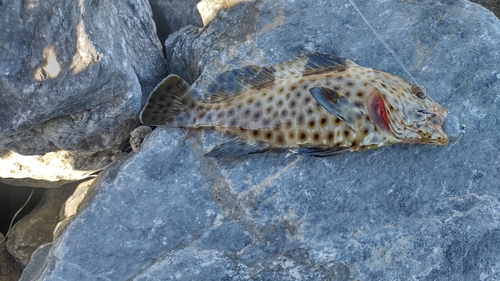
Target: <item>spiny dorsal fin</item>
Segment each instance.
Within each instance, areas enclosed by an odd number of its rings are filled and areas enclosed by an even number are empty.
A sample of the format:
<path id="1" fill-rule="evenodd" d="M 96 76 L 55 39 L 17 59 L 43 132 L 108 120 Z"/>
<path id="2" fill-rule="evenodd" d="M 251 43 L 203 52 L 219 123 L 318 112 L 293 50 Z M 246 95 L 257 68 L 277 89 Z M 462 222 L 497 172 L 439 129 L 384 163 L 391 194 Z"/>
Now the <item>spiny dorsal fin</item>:
<path id="1" fill-rule="evenodd" d="M 294 77 L 299 78 L 305 76 L 318 74 L 336 71 L 336 72 L 343 71 L 348 68 L 351 62 L 349 60 L 323 53 L 310 53 L 302 55 L 291 61 L 271 67 L 264 68 L 254 65 L 250 65 L 237 69 L 227 71 L 219 75 L 206 87 L 205 91 L 209 95 L 208 102 L 223 102 L 246 89 L 258 89 L 267 87 L 275 83 L 275 80 L 292 78 Z"/>
<path id="2" fill-rule="evenodd" d="M 327 54 L 314 52 L 312 53 L 304 54 L 291 61 L 275 66 L 276 72 L 276 78 L 286 78 L 294 76 L 300 77 L 330 72 L 338 72 L 343 71 L 349 67 L 350 60 Z"/>
<path id="3" fill-rule="evenodd" d="M 169 75 L 154 89 L 150 96 L 144 109 L 142 110 L 140 118 L 142 123 L 148 125 L 160 125 L 183 126 L 188 125 L 189 121 L 190 121 L 189 114 L 194 108 L 196 103 L 193 99 L 191 89 L 188 83 L 178 76 L 176 75 Z"/>
<path id="4" fill-rule="evenodd" d="M 226 100 L 236 94 L 241 93 L 244 89 L 257 88 L 262 88 L 274 83 L 275 77 L 272 69 L 259 67 L 254 65 L 249 65 L 238 69 L 227 71 L 219 75 L 207 86 L 206 91 L 209 95 L 208 102 L 221 102 Z"/>
<path id="5" fill-rule="evenodd" d="M 332 71 L 338 72 L 343 71 L 348 68 L 348 60 L 343 58 L 323 53 L 310 53 L 302 56 L 307 59 L 307 63 L 304 67 L 303 76 L 318 74 L 329 72 L 334 72 Z"/>
<path id="6" fill-rule="evenodd" d="M 311 94 L 321 106 L 322 106 L 331 113 L 335 115 L 346 123 L 351 129 L 356 130 L 355 124 L 356 116 L 361 114 L 356 106 L 351 102 L 343 95 L 337 91 L 333 89 L 325 87 L 314 87 L 309 90 Z"/>

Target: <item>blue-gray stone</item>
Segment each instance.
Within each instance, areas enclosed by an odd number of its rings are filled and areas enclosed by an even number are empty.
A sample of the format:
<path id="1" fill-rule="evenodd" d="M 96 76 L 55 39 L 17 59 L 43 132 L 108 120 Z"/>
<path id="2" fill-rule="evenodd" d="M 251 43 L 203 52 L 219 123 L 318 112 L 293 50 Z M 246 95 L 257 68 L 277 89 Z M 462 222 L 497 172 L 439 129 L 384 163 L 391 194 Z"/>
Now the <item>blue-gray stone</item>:
<path id="1" fill-rule="evenodd" d="M 486 9 L 466 1 L 381 1 L 355 0 L 360 10 L 432 98 L 446 107 L 467 127 L 467 131 L 454 146 L 399 145 L 358 153 L 345 154 L 327 158 L 313 158 L 280 151 L 229 159 L 202 156 L 227 137 L 211 131 L 158 128 L 146 139 L 141 151 L 105 172 L 94 198 L 54 244 L 46 257 L 34 255 L 31 266 L 40 268 L 35 272 L 25 273 L 21 280 L 494 280 L 500 279 L 499 127 L 500 81 L 500 21 Z M 171 35 L 167 41 L 170 71 L 194 80 L 202 73 L 194 86 L 199 89 L 220 72 L 249 63 L 266 66 L 289 60 L 302 53 L 318 51 L 349 58 L 361 65 L 373 67 L 411 79 L 361 19 L 348 1 L 295 1 L 275 0 L 243 3 L 219 13 L 218 18 L 197 35 L 189 27 Z"/>

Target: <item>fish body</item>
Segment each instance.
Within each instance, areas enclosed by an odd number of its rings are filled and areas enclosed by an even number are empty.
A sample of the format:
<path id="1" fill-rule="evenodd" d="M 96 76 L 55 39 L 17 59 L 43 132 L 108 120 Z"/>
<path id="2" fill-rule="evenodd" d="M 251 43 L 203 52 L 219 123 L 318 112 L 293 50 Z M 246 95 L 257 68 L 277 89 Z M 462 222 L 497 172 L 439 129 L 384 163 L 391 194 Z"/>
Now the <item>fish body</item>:
<path id="1" fill-rule="evenodd" d="M 359 151 L 399 143 L 420 143 L 436 145 L 446 145 L 449 139 L 441 127 L 448 114 L 447 110 L 427 96 L 422 88 L 399 77 L 385 72 L 360 66 L 349 60 L 321 53 L 310 53 L 283 64 L 268 68 L 252 65 L 222 73 L 203 90 L 209 97 L 207 101 L 194 101 L 191 87 L 177 75 L 170 75 L 162 81 L 152 93 L 141 115 L 141 122 L 148 125 L 162 125 L 195 128 L 208 128 L 236 137 L 212 149 L 208 156 L 241 155 L 277 148 L 285 148 L 306 155 L 327 156 L 349 151 Z"/>

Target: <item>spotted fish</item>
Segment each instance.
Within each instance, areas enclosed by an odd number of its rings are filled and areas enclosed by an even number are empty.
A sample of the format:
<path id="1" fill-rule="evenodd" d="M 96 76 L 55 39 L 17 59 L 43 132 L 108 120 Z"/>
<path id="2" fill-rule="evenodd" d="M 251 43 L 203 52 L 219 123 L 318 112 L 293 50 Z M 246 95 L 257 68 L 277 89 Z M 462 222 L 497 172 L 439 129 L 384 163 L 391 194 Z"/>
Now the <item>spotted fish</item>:
<path id="1" fill-rule="evenodd" d="M 350 151 L 360 151 L 400 143 L 419 143 L 435 145 L 446 145 L 449 139 L 442 126 L 449 112 L 429 97 L 423 88 L 386 72 L 360 66 L 347 59 L 320 53 L 310 53 L 299 57 L 292 61 L 272 67 L 247 66 L 220 74 L 203 90 L 209 97 L 207 101 L 194 101 L 191 87 L 179 76 L 169 75 L 154 90 L 141 114 L 141 122 L 148 125 L 165 125 L 174 127 L 209 128 L 235 137 L 217 146 L 205 155 L 211 156 L 242 155 L 260 152 L 276 148 L 285 148 L 304 155 L 327 156 Z"/>

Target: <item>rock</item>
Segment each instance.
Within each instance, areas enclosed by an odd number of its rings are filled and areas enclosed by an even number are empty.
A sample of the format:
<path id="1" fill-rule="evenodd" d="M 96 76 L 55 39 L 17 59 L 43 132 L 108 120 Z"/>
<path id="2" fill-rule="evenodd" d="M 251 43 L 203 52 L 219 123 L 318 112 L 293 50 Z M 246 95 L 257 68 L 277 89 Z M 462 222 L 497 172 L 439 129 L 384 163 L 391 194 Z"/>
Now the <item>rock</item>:
<path id="1" fill-rule="evenodd" d="M 21 280 L 168 280 L 172 279 L 195 280 L 500 280 L 500 232 L 498 175 L 499 147 L 498 125 L 500 76 L 499 69 L 500 21 L 484 8 L 466 1 L 440 2 L 356 1 L 361 11 L 433 99 L 441 103 L 467 125 L 467 133 L 452 147 L 437 147 L 421 145 L 401 145 L 326 158 L 310 158 L 278 151 L 230 159 L 204 157 L 204 153 L 228 137 L 211 131 L 191 130 L 159 127 L 150 135 L 137 153 L 106 170 L 91 201 L 67 227 L 51 248 L 44 247 L 24 272 Z M 409 76 L 373 34 L 347 1 L 295 1 L 275 0 L 242 3 L 220 12 L 215 20 L 197 35 L 198 28 L 182 28 L 167 39 L 169 71 L 196 81 L 195 86 L 198 90 L 220 72 L 251 63 L 266 66 L 286 61 L 302 53 L 317 51 L 347 57 L 360 64 L 395 73 L 409 80 Z"/>
<path id="2" fill-rule="evenodd" d="M 8 1 L 2 4 L 0 10 L 0 26 L 3 31 L 0 35 L 0 109 L 0 156 L 3 160 L 0 176 L 4 178 L 6 171 L 16 170 L 16 162 L 9 162 L 7 166 L 3 166 L 8 161 L 9 151 L 26 156 L 43 157 L 45 153 L 60 151 L 71 154 L 78 161 L 98 163 L 97 170 L 109 165 L 108 156 L 110 149 L 116 149 L 127 140 L 130 132 L 137 124 L 137 116 L 142 103 L 152 89 L 165 75 L 164 60 L 160 43 L 155 34 L 155 28 L 148 0 L 115 2 L 107 0 L 97 1 L 83 0 L 79 1 L 53 3 Z M 52 176 L 64 181 L 75 181 L 74 177 L 66 177 L 67 169 L 63 169 L 62 175 L 52 171 Z M 21 175 L 7 176 L 11 178 L 25 178 L 25 173 L 21 170 Z M 74 176 L 79 179 L 87 175 Z M 31 169 L 35 167 L 23 164 Z M 28 162 L 37 161 L 31 158 Z"/>
<path id="3" fill-rule="evenodd" d="M 87 203 L 93 194 L 94 191 L 97 186 L 94 182 L 95 178 L 91 178 L 80 182 L 72 184 L 71 186 L 75 187 L 74 191 L 64 203 L 61 208 L 59 214 L 59 221 L 55 227 L 53 234 L 54 238 L 59 237 L 61 233 L 69 222 L 76 216 Z"/>
<path id="4" fill-rule="evenodd" d="M 18 281 L 21 276 L 22 271 L 20 267 L 6 249 L 5 246 L 5 242 L 1 242 L 0 245 L 0 281 Z M 5 238 L 0 232 L 0 242 Z"/>
<path id="5" fill-rule="evenodd" d="M 69 184 L 57 189 L 50 189 L 46 191 L 41 201 L 35 209 L 15 224 L 10 231 L 6 245 L 7 249 L 23 268 L 27 266 L 30 260 L 32 254 L 36 249 L 42 245 L 53 241 L 54 235 L 54 230 L 56 226 L 63 218 L 60 217 L 61 207 L 71 195 L 75 189 L 76 184 Z"/>
<path id="6" fill-rule="evenodd" d="M 10 151 L 6 152 L 0 159 L 0 182 L 12 185 L 36 187 L 41 188 L 57 188 L 69 183 L 90 177 L 96 172 L 102 169 L 124 155 L 125 153 L 117 149 L 110 149 L 88 155 L 62 150 L 45 153 L 41 155 L 31 156 L 26 156 Z"/>

